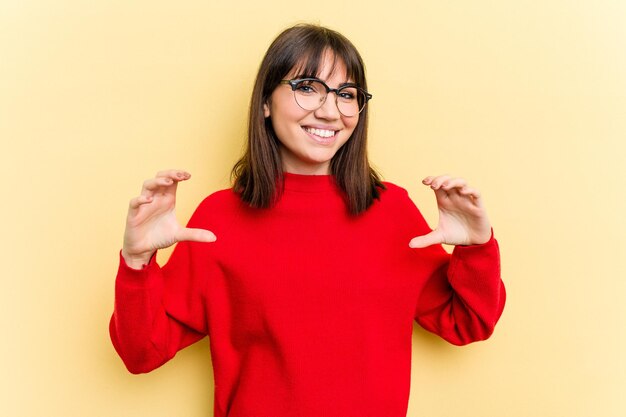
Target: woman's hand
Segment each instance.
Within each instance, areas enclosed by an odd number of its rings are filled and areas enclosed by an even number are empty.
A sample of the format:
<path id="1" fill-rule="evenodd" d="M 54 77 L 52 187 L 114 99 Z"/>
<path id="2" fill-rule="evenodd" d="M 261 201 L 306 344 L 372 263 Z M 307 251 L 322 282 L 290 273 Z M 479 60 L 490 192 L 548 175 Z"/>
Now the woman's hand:
<path id="1" fill-rule="evenodd" d="M 216 238 L 214 234 L 208 230 L 185 228 L 179 225 L 174 213 L 177 186 L 180 181 L 184 181 L 190 178 L 190 174 L 184 171 L 173 170 L 159 172 L 156 177 L 145 181 L 140 195 L 130 200 L 123 245 L 122 254 L 128 266 L 138 269 L 147 264 L 157 249 L 166 248 L 180 241 L 214 242 Z"/>
<path id="2" fill-rule="evenodd" d="M 439 224 L 431 233 L 413 238 L 408 245 L 413 248 L 420 248 L 436 244 L 465 245 L 482 244 L 488 242 L 491 236 L 491 226 L 484 209 L 479 191 L 468 186 L 465 180 L 461 178 L 454 178 L 445 175 L 434 177 L 430 176 L 425 178 L 422 183 L 434 189 L 439 213 Z"/>

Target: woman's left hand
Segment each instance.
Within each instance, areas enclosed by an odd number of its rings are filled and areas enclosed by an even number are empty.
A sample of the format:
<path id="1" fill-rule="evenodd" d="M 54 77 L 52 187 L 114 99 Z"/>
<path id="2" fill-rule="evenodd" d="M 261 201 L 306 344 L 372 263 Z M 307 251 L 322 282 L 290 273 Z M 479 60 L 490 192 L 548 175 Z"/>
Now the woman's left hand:
<path id="1" fill-rule="evenodd" d="M 432 232 L 412 239 L 408 245 L 412 248 L 420 248 L 436 244 L 464 245 L 483 244 L 491 239 L 491 226 L 484 208 L 479 191 L 468 186 L 464 179 L 443 175 L 434 177 L 430 176 L 425 178 L 422 182 L 434 190 L 437 202 L 439 214 L 439 224 Z"/>

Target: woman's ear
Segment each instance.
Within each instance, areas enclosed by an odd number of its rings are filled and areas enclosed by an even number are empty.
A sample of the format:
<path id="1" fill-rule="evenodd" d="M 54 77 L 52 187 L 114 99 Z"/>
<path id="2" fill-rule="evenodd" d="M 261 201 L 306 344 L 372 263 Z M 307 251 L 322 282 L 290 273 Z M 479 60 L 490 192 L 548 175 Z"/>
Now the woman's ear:
<path id="1" fill-rule="evenodd" d="M 263 104 L 264 116 L 266 118 L 270 117 L 270 112 L 269 105 L 267 102 Z"/>

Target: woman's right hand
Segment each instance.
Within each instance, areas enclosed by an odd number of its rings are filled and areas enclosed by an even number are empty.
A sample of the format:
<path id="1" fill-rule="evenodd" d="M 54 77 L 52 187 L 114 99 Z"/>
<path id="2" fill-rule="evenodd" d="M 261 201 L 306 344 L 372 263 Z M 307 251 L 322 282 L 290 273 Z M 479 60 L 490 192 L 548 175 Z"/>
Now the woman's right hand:
<path id="1" fill-rule="evenodd" d="M 156 250 L 168 247 L 180 241 L 215 242 L 216 236 L 211 232 L 204 229 L 194 229 L 182 227 L 178 222 L 175 216 L 175 209 L 176 191 L 178 183 L 190 179 L 190 174 L 184 171 L 176 170 L 160 171 L 156 177 L 145 181 L 140 195 L 130 201 L 123 244 L 122 255 L 128 266 L 137 269 L 148 263 Z"/>

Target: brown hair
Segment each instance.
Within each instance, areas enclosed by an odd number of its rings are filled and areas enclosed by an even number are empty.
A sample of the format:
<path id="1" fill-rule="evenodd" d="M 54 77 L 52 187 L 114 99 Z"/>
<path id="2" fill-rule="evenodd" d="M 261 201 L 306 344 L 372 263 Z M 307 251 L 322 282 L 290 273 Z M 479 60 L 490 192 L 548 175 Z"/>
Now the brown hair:
<path id="1" fill-rule="evenodd" d="M 341 59 L 347 70 L 347 76 L 362 88 L 367 89 L 364 64 L 358 52 L 352 43 L 340 33 L 324 27 L 308 24 L 300 24 L 284 30 L 271 44 L 259 68 L 252 95 L 249 112 L 248 139 L 244 155 L 235 165 L 231 173 L 235 191 L 239 193 L 243 201 L 256 208 L 267 208 L 276 202 L 282 192 L 278 185 L 283 183 L 283 175 L 281 158 L 279 149 L 280 143 L 273 129 L 270 119 L 264 116 L 263 107 L 281 81 L 293 68 L 298 67 L 298 74 L 316 77 L 325 52 L 332 51 L 335 62 Z M 355 215 L 365 211 L 380 194 L 378 188 L 385 188 L 375 170 L 370 166 L 367 155 L 367 134 L 368 106 L 359 114 L 359 120 L 350 138 L 336 153 L 330 163 L 330 169 L 338 185 L 344 192 L 349 211 Z"/>

